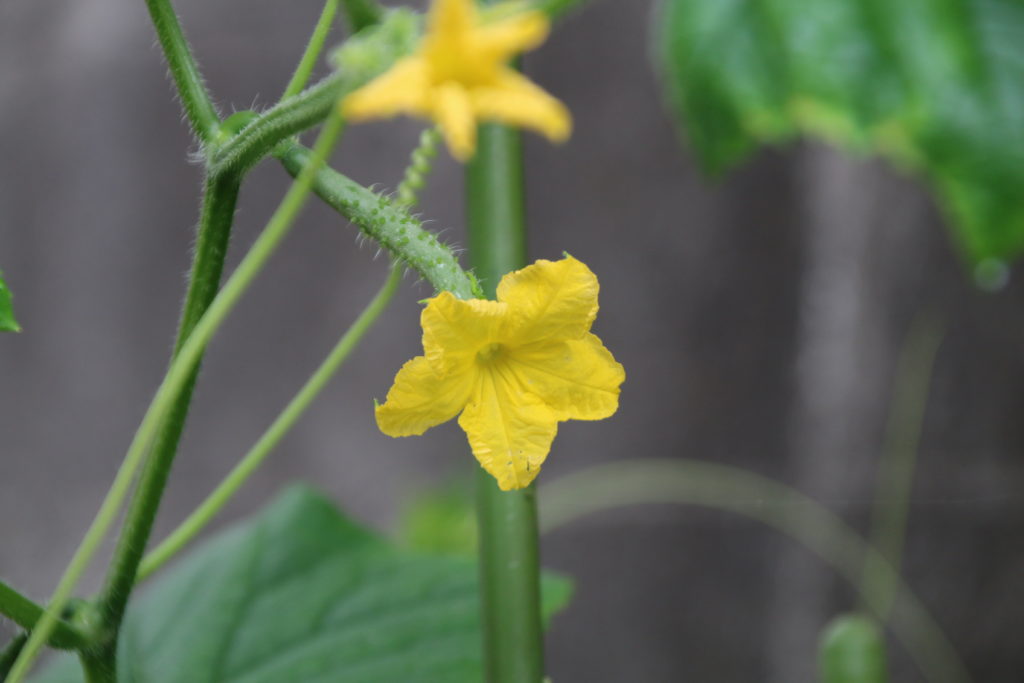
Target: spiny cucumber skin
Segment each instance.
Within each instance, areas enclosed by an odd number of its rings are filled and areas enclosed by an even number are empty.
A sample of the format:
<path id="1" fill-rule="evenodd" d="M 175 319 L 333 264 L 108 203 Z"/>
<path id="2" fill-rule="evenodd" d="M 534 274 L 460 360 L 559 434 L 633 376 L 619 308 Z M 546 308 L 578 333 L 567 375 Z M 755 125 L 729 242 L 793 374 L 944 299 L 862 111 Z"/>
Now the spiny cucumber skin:
<path id="1" fill-rule="evenodd" d="M 433 285 L 437 291 L 448 291 L 462 299 L 481 298 L 473 277 L 462 269 L 450 247 L 440 242 L 434 234 L 422 227 L 421 223 L 395 202 L 370 190 L 332 169 L 324 168 L 317 174 L 313 187 L 314 192 L 325 202 L 354 224 L 365 234 L 378 243 L 390 253 Z M 296 176 L 311 159 L 311 151 L 299 145 L 293 145 L 278 152 L 278 157 L 290 174 Z"/>

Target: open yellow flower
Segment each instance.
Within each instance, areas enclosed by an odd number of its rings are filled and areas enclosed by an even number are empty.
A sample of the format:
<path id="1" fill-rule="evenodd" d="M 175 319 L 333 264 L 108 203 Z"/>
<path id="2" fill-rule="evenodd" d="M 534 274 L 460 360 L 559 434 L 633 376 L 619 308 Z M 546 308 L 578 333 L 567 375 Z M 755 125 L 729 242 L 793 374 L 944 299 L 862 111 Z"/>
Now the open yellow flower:
<path id="1" fill-rule="evenodd" d="M 565 106 L 507 65 L 509 58 L 544 42 L 550 24 L 544 13 L 532 11 L 484 23 L 478 15 L 474 0 L 434 0 L 428 19 L 426 34 L 415 53 L 396 62 L 391 69 L 345 98 L 342 103 L 343 115 L 353 121 L 390 117 L 402 113 L 433 119 L 441 128 L 453 156 L 464 162 L 475 152 L 477 121 L 486 120 L 535 129 L 556 142 L 568 139 L 572 121 Z"/>
<path id="2" fill-rule="evenodd" d="M 619 387 L 626 377 L 623 368 L 590 330 L 598 309 L 598 280 L 582 262 L 569 256 L 556 262 L 544 260 L 505 276 L 499 284 L 496 301 L 458 299 L 447 291 L 429 300 L 421 316 L 424 354 L 406 363 L 399 371 L 385 403 L 375 408 L 378 427 L 392 437 L 416 435 L 457 415 L 474 454 L 486 471 L 495 477 L 502 491 L 526 487 L 537 475 L 549 451 L 559 421 L 571 419 L 596 420 L 611 416 L 618 408 Z"/>

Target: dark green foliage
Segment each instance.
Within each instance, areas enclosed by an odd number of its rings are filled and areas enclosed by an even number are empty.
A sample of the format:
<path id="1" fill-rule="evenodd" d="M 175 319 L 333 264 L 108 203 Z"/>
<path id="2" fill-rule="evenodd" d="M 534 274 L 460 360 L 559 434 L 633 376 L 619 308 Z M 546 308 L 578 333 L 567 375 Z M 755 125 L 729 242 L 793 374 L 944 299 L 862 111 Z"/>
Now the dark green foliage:
<path id="1" fill-rule="evenodd" d="M 972 260 L 1009 259 L 1024 250 L 1024 0 L 685 0 L 664 0 L 654 26 L 657 58 L 669 98 L 686 127 L 693 146 L 706 169 L 717 173 L 742 160 L 762 143 L 780 143 L 804 133 L 822 138 L 850 151 L 880 154 L 926 178 L 953 221 L 957 241 Z"/>
<path id="2" fill-rule="evenodd" d="M 119 680 L 123 683 L 254 683 L 358 681 L 362 682 L 481 681 L 480 629 L 476 563 L 468 558 L 438 556 L 401 550 L 341 516 L 327 500 L 302 487 L 291 488 L 259 516 L 216 537 L 187 558 L 129 607 L 118 657 Z M 75 659 L 67 657 L 36 678 L 37 683 L 82 681 Z M 565 579 L 549 579 L 545 584 L 545 613 L 549 615 L 566 604 L 571 589 Z"/>

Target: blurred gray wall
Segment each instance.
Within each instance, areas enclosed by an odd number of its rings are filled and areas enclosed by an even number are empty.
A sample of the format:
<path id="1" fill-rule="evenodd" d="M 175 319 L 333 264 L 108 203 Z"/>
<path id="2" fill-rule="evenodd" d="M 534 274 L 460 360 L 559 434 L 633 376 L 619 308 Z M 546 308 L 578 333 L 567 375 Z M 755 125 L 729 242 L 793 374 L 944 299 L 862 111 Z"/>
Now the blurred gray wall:
<path id="1" fill-rule="evenodd" d="M 905 576 L 963 654 L 978 681 L 1019 682 L 1024 660 L 1019 638 L 1024 626 L 1024 287 L 1017 276 L 997 294 L 977 291 L 951 246 L 936 207 L 921 186 L 875 161 L 845 159 L 818 145 L 765 152 L 718 183 L 702 177 L 661 105 L 644 43 L 650 3 L 604 0 L 564 23 L 554 40 L 526 60 L 531 76 L 567 102 L 577 120 L 573 140 L 559 149 L 531 137 L 528 146 L 531 253 L 552 259 L 568 249 L 602 277 L 602 311 L 595 329 L 628 369 L 621 410 L 611 421 L 564 424 L 544 476 L 551 479 L 602 461 L 638 457 L 686 457 L 738 465 L 794 484 L 864 529 L 898 353 L 911 322 L 924 309 L 937 310 L 948 330 L 935 370 L 911 512 Z M 41 599 L 51 589 L 96 508 L 165 367 L 188 263 L 201 176 L 141 0 L 1 0 L 0 5 L 0 263 L 14 292 L 24 334 L 0 336 L 0 575 Z M 576 599 L 550 632 L 549 668 L 556 681 L 811 681 L 816 635 L 830 616 L 856 605 L 853 592 L 804 550 L 754 523 L 705 509 L 658 507 L 605 513 L 554 533 L 544 542 L 545 563 L 577 578 Z M 371 244 L 357 247 L 352 228 L 315 203 L 211 347 L 189 426 L 156 532 L 160 537 L 197 504 L 289 398 L 384 278 L 385 264 Z M 450 424 L 416 440 L 389 440 L 374 429 L 370 398 L 383 396 L 397 367 L 418 350 L 417 301 L 431 292 L 410 278 L 399 299 L 337 379 L 219 523 L 255 510 L 288 480 L 312 480 L 353 515 L 380 529 L 391 527 L 405 497 L 471 468 L 461 432 Z M 181 0 L 176 5 L 222 110 L 269 106 L 282 89 L 321 7 L 314 1 Z M 350 128 L 335 163 L 363 182 L 394 186 L 420 125 L 399 121 Z M 230 262 L 237 263 L 289 182 L 274 162 L 264 162 L 243 188 Z M 431 179 L 423 213 L 463 244 L 459 167 L 444 157 Z M 902 650 L 894 648 L 896 681 L 920 680 Z M 95 569 L 83 589 L 96 587 Z"/>

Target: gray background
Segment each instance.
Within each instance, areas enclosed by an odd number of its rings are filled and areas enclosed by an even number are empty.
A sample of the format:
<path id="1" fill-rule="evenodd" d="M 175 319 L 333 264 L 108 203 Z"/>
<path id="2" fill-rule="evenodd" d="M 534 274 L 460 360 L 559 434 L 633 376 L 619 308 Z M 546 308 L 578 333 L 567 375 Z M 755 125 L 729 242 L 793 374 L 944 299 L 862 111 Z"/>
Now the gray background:
<path id="1" fill-rule="evenodd" d="M 649 2 L 607 0 L 574 17 L 526 63 L 534 78 L 565 101 L 576 116 L 574 137 L 560 149 L 530 136 L 528 147 L 531 254 L 553 258 L 568 249 L 602 277 L 602 310 L 595 329 L 628 370 L 621 409 L 610 421 L 563 424 L 544 476 L 551 479 L 602 461 L 646 456 L 695 458 L 743 466 L 798 486 L 864 529 L 897 355 L 912 319 L 927 307 L 940 312 L 949 330 L 936 366 L 911 514 L 905 576 L 953 640 L 979 681 L 1020 681 L 1024 603 L 1024 421 L 1024 289 L 1017 278 L 997 294 L 977 291 L 949 241 L 939 211 L 921 186 L 873 160 L 849 160 L 816 145 L 766 152 L 716 184 L 701 175 L 660 104 L 645 42 Z M 0 5 L 0 264 L 13 288 L 24 333 L 0 338 L 0 574 L 39 598 L 50 591 L 102 496 L 166 364 L 188 262 L 201 178 L 142 3 L 125 0 L 1 0 Z M 852 592 L 796 545 L 746 520 L 693 508 L 660 507 L 603 513 L 546 537 L 544 562 L 577 578 L 576 600 L 550 632 L 549 670 L 557 681 L 810 681 L 816 633 L 829 617 L 854 605 Z M 354 229 L 315 204 L 213 344 L 156 534 L 160 537 L 198 503 L 280 409 L 384 278 L 385 264 L 371 245 L 355 246 Z M 449 424 L 415 440 L 389 440 L 374 429 L 370 398 L 383 396 L 397 367 L 418 350 L 417 301 L 431 292 L 409 278 L 398 300 L 321 399 L 218 523 L 255 510 L 288 480 L 312 480 L 355 516 L 382 530 L 392 526 L 405 497 L 470 469 L 461 431 Z M 176 3 L 217 100 L 224 110 L 269 106 L 279 94 L 321 7 L 314 1 L 183 0 Z M 363 182 L 393 186 L 421 126 L 399 121 L 351 128 L 335 163 Z M 287 187 L 285 173 L 268 161 L 244 185 L 230 259 L 235 264 Z M 459 167 L 442 156 L 424 201 L 424 213 L 463 244 Z M 902 652 L 895 648 L 896 680 L 919 680 Z M 97 586 L 97 569 L 83 589 Z"/>

